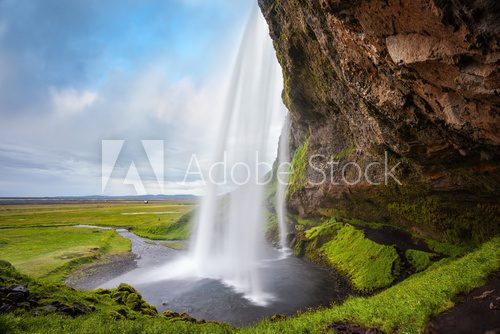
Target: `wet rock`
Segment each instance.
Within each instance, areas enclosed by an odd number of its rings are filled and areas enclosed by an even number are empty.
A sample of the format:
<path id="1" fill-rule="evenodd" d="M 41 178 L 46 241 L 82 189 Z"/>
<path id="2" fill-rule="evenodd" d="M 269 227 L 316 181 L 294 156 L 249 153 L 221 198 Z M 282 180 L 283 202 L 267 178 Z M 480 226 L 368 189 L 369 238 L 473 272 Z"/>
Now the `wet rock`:
<path id="1" fill-rule="evenodd" d="M 137 293 L 137 290 L 131 286 L 127 284 L 123 283 L 122 283 L 118 286 L 117 291 L 124 292 L 133 293 Z"/>
<path id="2" fill-rule="evenodd" d="M 4 286 L 0 287 L 0 297 L 7 298 L 13 300 L 18 301 L 26 299 L 29 295 L 29 291 L 27 287 L 22 285 L 17 285 L 13 286 Z"/>
<path id="3" fill-rule="evenodd" d="M 16 308 L 20 308 L 29 309 L 31 306 L 32 305 L 28 302 L 21 302 L 16 304 Z"/>
<path id="4" fill-rule="evenodd" d="M 12 291 L 18 293 L 22 293 L 26 298 L 29 294 L 29 291 L 27 287 L 22 285 L 16 285 L 11 289 Z"/>
<path id="5" fill-rule="evenodd" d="M 23 293 L 19 292 L 11 292 L 6 295 L 7 299 L 12 300 L 14 302 L 19 302 L 25 300 L 25 295 Z"/>
<path id="6" fill-rule="evenodd" d="M 329 330 L 339 334 L 382 334 L 383 332 L 376 328 L 367 328 L 353 323 L 347 322 L 340 322 L 329 325 L 328 328 Z"/>
<path id="7" fill-rule="evenodd" d="M 14 310 L 18 308 L 30 308 L 30 302 L 26 300 L 29 296 L 29 291 L 26 286 L 20 285 L 16 285 L 14 286 L 4 286 L 0 287 L 0 312 L 9 312 Z"/>
<path id="8" fill-rule="evenodd" d="M 197 323 L 198 321 L 194 318 L 189 315 L 190 314 L 184 313 L 180 313 L 168 310 L 162 313 L 163 316 L 169 319 L 174 320 L 184 321 L 193 323 Z"/>
<path id="9" fill-rule="evenodd" d="M 273 323 L 274 322 L 286 319 L 286 315 L 282 314 L 273 314 L 270 319 Z"/>
<path id="10" fill-rule="evenodd" d="M 108 289 L 98 289 L 94 292 L 97 294 L 102 295 L 109 294 L 112 292 Z"/>
<path id="11" fill-rule="evenodd" d="M 175 312 L 170 310 L 167 310 L 163 312 L 162 315 L 167 318 L 176 318 L 180 316 L 180 313 Z"/>
<path id="12" fill-rule="evenodd" d="M 74 316 L 74 310 L 71 306 L 63 304 L 57 308 L 57 312 L 67 315 L 72 316 Z"/>
<path id="13" fill-rule="evenodd" d="M 196 323 L 197 321 L 197 320 L 189 315 L 190 314 L 185 313 L 181 313 L 179 317 L 180 317 L 180 319 L 187 322 Z"/>
<path id="14" fill-rule="evenodd" d="M 74 315 L 83 315 L 88 313 L 89 312 L 89 308 L 85 305 L 80 303 L 73 303 L 72 306 L 74 313 Z"/>
<path id="15" fill-rule="evenodd" d="M 132 293 L 128 295 L 125 301 L 125 305 L 134 310 L 136 310 L 140 309 L 142 298 L 136 293 Z"/>
<path id="16" fill-rule="evenodd" d="M 154 316 L 158 314 L 156 307 L 147 304 L 143 304 L 140 310 L 141 313 L 147 315 Z"/>

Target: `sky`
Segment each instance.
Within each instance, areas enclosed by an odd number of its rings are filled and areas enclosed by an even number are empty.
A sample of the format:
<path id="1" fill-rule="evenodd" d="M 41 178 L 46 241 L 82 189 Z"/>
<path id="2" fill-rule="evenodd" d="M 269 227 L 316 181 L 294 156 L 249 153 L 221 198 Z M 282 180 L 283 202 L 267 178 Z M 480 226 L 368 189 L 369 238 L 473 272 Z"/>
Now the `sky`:
<path id="1" fill-rule="evenodd" d="M 145 152 L 149 149 L 161 149 L 164 157 L 152 159 L 164 163 L 165 188 L 146 187 L 146 193 L 185 194 L 200 194 L 201 184 L 196 178 L 183 182 L 184 172 L 193 154 L 204 160 L 214 135 L 213 129 L 218 120 L 225 91 L 224 83 L 230 74 L 246 22 L 254 5 L 254 0 L 54 0 L 0 0 L 0 196 L 42 196 L 123 195 L 134 194 L 136 188 L 125 183 L 137 172 L 142 179 L 156 181 L 156 168 Z M 118 143 L 120 151 L 106 187 L 101 186 L 103 140 Z"/>

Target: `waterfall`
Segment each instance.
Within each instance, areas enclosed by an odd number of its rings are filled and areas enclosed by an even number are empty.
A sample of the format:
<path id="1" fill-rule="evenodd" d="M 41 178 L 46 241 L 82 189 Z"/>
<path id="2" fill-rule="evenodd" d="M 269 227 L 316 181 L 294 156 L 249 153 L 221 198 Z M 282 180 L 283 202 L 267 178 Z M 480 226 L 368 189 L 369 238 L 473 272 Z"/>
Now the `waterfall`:
<path id="1" fill-rule="evenodd" d="M 211 180 L 207 180 L 205 194 L 201 202 L 190 254 L 192 265 L 198 276 L 218 279 L 242 293 L 247 298 L 256 304 L 265 305 L 271 297 L 262 287 L 258 269 L 263 259 L 265 210 L 264 199 L 266 186 L 262 179 L 267 171 L 259 161 L 265 161 L 266 155 L 277 145 L 270 140 L 273 118 L 282 115 L 283 109 L 281 101 L 282 79 L 266 23 L 256 5 L 245 30 L 228 89 L 225 108 L 212 158 Z M 225 170 L 216 165 L 224 160 L 228 166 Z"/>
<path id="2" fill-rule="evenodd" d="M 286 256 L 290 254 L 291 252 L 288 246 L 287 239 L 288 231 L 287 227 L 286 195 L 288 180 L 288 174 L 290 167 L 289 137 L 291 129 L 290 128 L 290 121 L 288 116 L 285 121 L 279 141 L 277 177 L 276 202 L 275 206 L 279 229 L 280 245 L 282 253 Z"/>

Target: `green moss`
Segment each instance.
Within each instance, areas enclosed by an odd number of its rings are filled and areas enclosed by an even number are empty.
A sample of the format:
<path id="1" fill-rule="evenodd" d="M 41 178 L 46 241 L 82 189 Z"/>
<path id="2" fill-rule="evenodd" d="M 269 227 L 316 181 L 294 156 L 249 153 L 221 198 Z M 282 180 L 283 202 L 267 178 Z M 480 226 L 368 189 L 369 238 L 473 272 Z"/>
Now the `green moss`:
<path id="1" fill-rule="evenodd" d="M 290 177 L 288 189 L 288 196 L 292 195 L 299 190 L 306 186 L 306 174 L 308 163 L 307 157 L 309 148 L 309 139 L 307 139 L 302 145 L 297 148 L 295 152 L 291 163 L 292 167 L 292 173 Z"/>
<path id="2" fill-rule="evenodd" d="M 382 216 L 389 216 L 393 222 L 403 222 L 412 224 L 425 235 L 439 236 L 440 240 L 449 243 L 469 243 L 477 245 L 488 240 L 492 237 L 500 234 L 500 223 L 497 217 L 500 215 L 500 206 L 496 203 L 475 203 L 462 200 L 456 195 L 448 193 L 436 193 L 426 185 L 412 179 L 404 181 L 403 186 L 392 185 L 385 187 L 380 187 L 380 191 L 375 194 L 368 196 L 378 209 Z M 351 211 L 366 212 L 358 208 Z"/>
<path id="3" fill-rule="evenodd" d="M 334 154 L 331 156 L 332 160 L 336 160 L 337 161 L 346 158 L 350 156 L 355 152 L 355 148 L 353 147 L 348 147 L 346 148 L 345 148 L 339 152 Z"/>
<path id="4" fill-rule="evenodd" d="M 338 223 L 333 219 L 330 219 L 317 226 L 314 226 L 305 232 L 305 237 L 310 240 L 317 238 L 323 238 L 327 237 L 333 238 L 333 237 L 338 231 L 341 227 L 342 225 Z"/>
<path id="5" fill-rule="evenodd" d="M 125 305 L 134 310 L 136 310 L 140 308 L 140 300 L 141 302 L 139 295 L 136 293 L 131 293 L 130 295 L 129 293 L 125 301 Z"/>
<path id="6" fill-rule="evenodd" d="M 338 231 L 336 236 L 329 242 L 322 246 L 321 250 L 323 251 L 331 265 L 347 275 L 356 289 L 363 291 L 370 291 L 390 285 L 396 277 L 397 272 L 395 272 L 400 260 L 395 248 L 391 246 L 380 245 L 364 237 L 364 233 L 350 225 L 347 224 Z"/>
<path id="7" fill-rule="evenodd" d="M 333 217 L 345 217 L 346 215 L 346 211 L 338 208 L 320 208 L 318 211 L 320 215 L 330 218 Z"/>
<path id="8" fill-rule="evenodd" d="M 321 220 L 316 218 L 311 218 L 297 217 L 299 216 L 295 217 L 295 218 L 297 225 L 309 227 L 316 226 L 320 224 L 321 224 Z"/>
<path id="9" fill-rule="evenodd" d="M 456 245 L 440 242 L 436 240 L 430 239 L 426 239 L 426 242 L 429 248 L 433 251 L 437 253 L 445 255 L 449 257 L 457 257 L 462 256 L 472 249 L 470 248 L 472 247 Z"/>
<path id="10" fill-rule="evenodd" d="M 422 251 L 410 249 L 409 249 L 405 252 L 405 256 L 409 262 L 415 270 L 417 272 L 424 270 L 432 263 L 432 258 L 436 255 L 434 254 Z"/>

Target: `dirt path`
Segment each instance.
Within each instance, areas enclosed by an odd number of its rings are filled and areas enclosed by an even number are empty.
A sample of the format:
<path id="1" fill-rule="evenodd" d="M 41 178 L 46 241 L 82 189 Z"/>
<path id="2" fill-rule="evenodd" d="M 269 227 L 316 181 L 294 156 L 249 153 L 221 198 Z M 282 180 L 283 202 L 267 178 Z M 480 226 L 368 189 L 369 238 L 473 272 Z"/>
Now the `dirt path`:
<path id="1" fill-rule="evenodd" d="M 460 295 L 455 302 L 455 306 L 448 310 L 434 317 L 429 324 L 425 332 L 427 334 L 446 334 L 450 333 L 457 334 L 500 334 L 500 272 L 495 272 L 484 286 L 477 288 L 466 294 Z"/>

